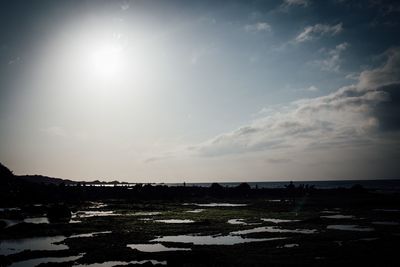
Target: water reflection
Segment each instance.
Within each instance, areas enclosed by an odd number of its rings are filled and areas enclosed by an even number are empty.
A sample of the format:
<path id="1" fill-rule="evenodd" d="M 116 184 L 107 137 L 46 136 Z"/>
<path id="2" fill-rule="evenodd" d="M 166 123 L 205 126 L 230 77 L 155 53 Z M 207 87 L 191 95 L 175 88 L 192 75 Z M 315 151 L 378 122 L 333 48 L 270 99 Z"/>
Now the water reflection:
<path id="1" fill-rule="evenodd" d="M 193 210 L 189 210 L 185 212 L 192 213 L 200 213 L 204 211 L 204 209 L 195 209 Z"/>
<path id="2" fill-rule="evenodd" d="M 232 232 L 229 234 L 236 235 L 244 235 L 254 233 L 268 232 L 273 233 L 290 233 L 309 234 L 314 234 L 318 232 L 316 229 L 284 229 L 272 226 L 267 226 L 265 227 L 260 227 L 249 229 Z"/>
<path id="3" fill-rule="evenodd" d="M 68 249 L 67 245 L 57 243 L 64 240 L 66 238 L 63 236 L 54 236 L 52 237 L 40 237 L 20 239 L 6 240 L 2 240 L 0 243 L 0 255 L 8 255 L 20 252 L 26 250 L 59 250 Z"/>
<path id="4" fill-rule="evenodd" d="M 336 214 L 334 215 L 328 215 L 320 216 L 321 218 L 334 219 L 353 219 L 356 217 L 352 215 L 344 215 L 340 214 Z"/>
<path id="5" fill-rule="evenodd" d="M 167 247 L 162 244 L 158 243 L 155 243 L 151 244 L 131 244 L 127 245 L 127 247 L 138 250 L 142 252 L 156 252 L 175 251 L 189 251 L 192 249 L 188 248 L 181 248 L 171 247 Z"/>
<path id="6" fill-rule="evenodd" d="M 182 205 L 191 205 L 203 207 L 240 207 L 247 206 L 247 204 L 242 204 L 224 203 L 185 203 Z"/>
<path id="7" fill-rule="evenodd" d="M 47 217 L 36 217 L 32 218 L 27 218 L 23 220 L 25 223 L 42 224 L 49 224 L 49 221 Z"/>
<path id="8" fill-rule="evenodd" d="M 374 228 L 368 227 L 363 227 L 356 225 L 329 225 L 328 224 L 327 229 L 336 230 L 349 231 L 353 231 L 366 232 L 374 231 Z"/>
<path id="9" fill-rule="evenodd" d="M 75 261 L 82 257 L 85 254 L 81 254 L 77 256 L 61 257 L 57 257 L 39 258 L 22 261 L 16 262 L 10 265 L 9 267 L 19 267 L 36 266 L 43 263 L 61 263 L 66 262 Z"/>
<path id="10" fill-rule="evenodd" d="M 243 220 L 245 219 L 231 219 L 227 221 L 228 224 L 237 225 L 256 225 L 261 223 L 248 223 Z"/>
<path id="11" fill-rule="evenodd" d="M 78 211 L 72 215 L 72 218 L 86 218 L 95 217 L 102 216 L 100 217 L 109 216 L 120 216 L 120 214 L 113 213 L 115 212 L 113 211 Z"/>
<path id="12" fill-rule="evenodd" d="M 295 220 L 283 219 L 267 218 L 261 218 L 261 220 L 265 222 L 269 222 L 277 224 L 282 223 L 297 222 L 300 220 Z"/>
<path id="13" fill-rule="evenodd" d="M 299 244 L 294 243 L 292 244 L 286 244 L 282 246 L 278 246 L 277 248 L 290 248 L 299 247 Z"/>
<path id="14" fill-rule="evenodd" d="M 86 264 L 72 265 L 75 267 L 110 267 L 123 265 L 127 265 L 134 264 L 132 265 L 139 264 L 145 264 L 150 263 L 153 265 L 167 265 L 167 261 L 147 260 L 143 260 L 141 261 L 132 261 L 128 262 L 118 261 L 109 261 L 102 263 Z"/>
<path id="15" fill-rule="evenodd" d="M 190 223 L 194 223 L 195 221 L 188 219 L 162 219 L 158 220 L 155 220 L 155 222 L 158 222 L 172 224 L 179 224 Z"/>
<path id="16" fill-rule="evenodd" d="M 191 243 L 195 245 L 232 245 L 236 244 L 254 242 L 273 241 L 277 240 L 286 239 L 285 237 L 269 238 L 244 238 L 240 236 L 230 235 L 225 235 L 215 236 L 207 235 L 203 236 L 199 235 L 177 235 L 175 236 L 167 236 L 161 237 L 151 240 L 153 242 L 166 242 L 187 243 Z"/>

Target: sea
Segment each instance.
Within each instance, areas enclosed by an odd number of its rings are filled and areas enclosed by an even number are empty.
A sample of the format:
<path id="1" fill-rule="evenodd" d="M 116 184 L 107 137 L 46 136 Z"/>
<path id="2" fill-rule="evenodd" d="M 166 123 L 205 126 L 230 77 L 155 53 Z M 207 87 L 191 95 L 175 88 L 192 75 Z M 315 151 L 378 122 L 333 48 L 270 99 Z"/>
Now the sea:
<path id="1" fill-rule="evenodd" d="M 314 181 L 293 181 L 294 186 L 305 185 L 313 186 L 318 189 L 350 188 L 355 185 L 360 185 L 367 189 L 371 189 L 383 192 L 400 192 L 400 179 L 396 179 L 388 180 L 380 179 L 382 180 L 336 180 Z M 262 182 L 246 182 L 252 188 L 283 188 L 290 183 L 288 181 L 266 181 Z M 242 183 L 240 182 L 219 182 L 220 185 L 226 187 L 235 187 Z M 186 183 L 185 186 L 192 186 L 209 187 L 213 183 Z M 164 185 L 173 186 L 182 186 L 184 183 L 167 183 Z"/>

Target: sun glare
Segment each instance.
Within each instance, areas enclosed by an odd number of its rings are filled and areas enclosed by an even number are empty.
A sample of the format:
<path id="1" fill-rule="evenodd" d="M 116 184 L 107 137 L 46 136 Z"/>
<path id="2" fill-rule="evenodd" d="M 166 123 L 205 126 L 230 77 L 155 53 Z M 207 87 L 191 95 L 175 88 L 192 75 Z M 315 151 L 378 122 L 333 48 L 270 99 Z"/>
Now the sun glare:
<path id="1" fill-rule="evenodd" d="M 122 49 L 118 44 L 110 43 L 103 43 L 93 47 L 89 54 L 89 65 L 90 71 L 92 75 L 98 78 L 107 79 L 115 79 L 122 70 L 123 60 Z"/>

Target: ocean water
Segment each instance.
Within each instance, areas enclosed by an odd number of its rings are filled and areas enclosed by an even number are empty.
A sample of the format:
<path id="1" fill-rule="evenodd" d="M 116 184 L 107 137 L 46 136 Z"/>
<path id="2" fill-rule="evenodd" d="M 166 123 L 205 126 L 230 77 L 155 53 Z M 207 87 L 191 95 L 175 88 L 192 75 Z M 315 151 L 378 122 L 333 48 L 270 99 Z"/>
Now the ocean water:
<path id="1" fill-rule="evenodd" d="M 357 184 L 361 185 L 365 188 L 369 189 L 373 189 L 388 192 L 400 192 L 400 178 L 395 180 L 345 180 L 323 181 L 293 181 L 293 184 L 297 186 L 302 184 L 307 185 L 313 185 L 315 188 L 320 189 L 349 188 Z M 260 188 L 283 188 L 290 183 L 288 181 L 281 181 L 277 182 L 246 182 L 253 188 L 257 187 Z M 220 182 L 219 184 L 225 187 L 233 187 L 238 186 L 241 182 Z M 186 186 L 195 186 L 208 187 L 213 183 L 186 183 Z M 172 186 L 182 186 L 184 183 L 171 183 L 165 185 Z"/>

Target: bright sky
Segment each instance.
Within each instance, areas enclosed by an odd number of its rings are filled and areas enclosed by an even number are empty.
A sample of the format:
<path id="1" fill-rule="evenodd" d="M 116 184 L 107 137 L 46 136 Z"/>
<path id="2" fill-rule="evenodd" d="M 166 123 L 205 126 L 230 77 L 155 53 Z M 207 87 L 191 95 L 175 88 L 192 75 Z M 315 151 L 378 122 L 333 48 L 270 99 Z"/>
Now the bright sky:
<path id="1" fill-rule="evenodd" d="M 78 180 L 121 180 L 133 182 L 176 182 L 361 179 L 399 178 L 400 146 L 400 4 L 396 1 L 296 0 L 248 1 L 18 1 L 2 1 L 0 11 L 1 32 L 0 39 L 0 161 L 18 174 L 38 174 Z"/>

